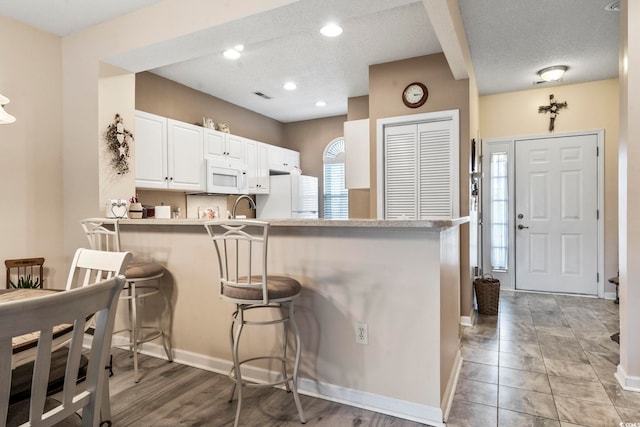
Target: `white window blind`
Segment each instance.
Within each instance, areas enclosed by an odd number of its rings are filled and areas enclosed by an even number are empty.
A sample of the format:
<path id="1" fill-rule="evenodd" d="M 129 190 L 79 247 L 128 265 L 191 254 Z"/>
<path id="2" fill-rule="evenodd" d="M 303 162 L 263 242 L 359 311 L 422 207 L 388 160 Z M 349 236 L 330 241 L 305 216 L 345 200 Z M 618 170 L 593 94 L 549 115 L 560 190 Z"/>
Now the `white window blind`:
<path id="1" fill-rule="evenodd" d="M 338 138 L 329 143 L 323 156 L 323 163 L 324 179 L 323 188 L 324 212 L 323 217 L 327 219 L 348 219 L 348 191 L 345 187 L 345 183 L 344 138 Z"/>
<path id="2" fill-rule="evenodd" d="M 508 211 L 509 203 L 508 180 L 508 156 L 506 152 L 495 152 L 491 154 L 490 167 L 490 204 L 491 256 L 491 265 L 493 270 L 497 270 L 506 271 L 508 267 Z"/>

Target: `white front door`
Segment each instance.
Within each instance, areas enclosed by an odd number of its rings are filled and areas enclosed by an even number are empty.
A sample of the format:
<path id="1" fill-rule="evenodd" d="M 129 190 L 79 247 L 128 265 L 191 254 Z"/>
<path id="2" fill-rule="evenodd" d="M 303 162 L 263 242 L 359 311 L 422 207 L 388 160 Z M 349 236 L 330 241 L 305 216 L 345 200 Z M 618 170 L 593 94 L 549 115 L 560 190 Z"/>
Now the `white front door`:
<path id="1" fill-rule="evenodd" d="M 598 290 L 598 257 L 597 224 L 598 218 L 597 135 L 593 134 L 548 137 L 515 141 L 515 231 L 515 289 L 596 295 Z"/>

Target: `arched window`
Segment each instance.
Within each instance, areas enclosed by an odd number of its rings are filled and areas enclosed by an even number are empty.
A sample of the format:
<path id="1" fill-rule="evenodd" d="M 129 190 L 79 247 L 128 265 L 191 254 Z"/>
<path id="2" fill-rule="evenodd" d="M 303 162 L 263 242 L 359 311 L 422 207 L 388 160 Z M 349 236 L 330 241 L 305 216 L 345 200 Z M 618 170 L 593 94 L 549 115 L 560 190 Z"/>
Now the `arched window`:
<path id="1" fill-rule="evenodd" d="M 344 138 L 340 137 L 335 139 L 329 143 L 325 149 L 323 156 L 323 161 L 324 179 L 323 184 L 324 218 L 329 219 L 348 219 L 348 191 L 345 187 L 345 155 L 344 151 L 345 145 Z"/>

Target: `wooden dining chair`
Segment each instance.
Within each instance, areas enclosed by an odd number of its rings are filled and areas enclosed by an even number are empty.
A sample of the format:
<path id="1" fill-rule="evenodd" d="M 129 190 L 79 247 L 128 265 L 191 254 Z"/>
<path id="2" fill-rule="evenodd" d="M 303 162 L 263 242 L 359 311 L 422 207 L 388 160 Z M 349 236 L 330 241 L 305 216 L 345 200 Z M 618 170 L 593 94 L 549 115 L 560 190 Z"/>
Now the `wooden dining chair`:
<path id="1" fill-rule="evenodd" d="M 132 256 L 131 252 L 113 252 L 97 251 L 81 248 L 76 251 L 72 262 L 66 286 L 66 290 L 70 290 L 78 287 L 82 287 L 102 281 L 123 273 L 130 261 Z M 29 348 L 14 355 L 13 360 L 14 366 L 20 366 L 32 362 L 35 357 L 36 348 Z M 53 338 L 53 349 L 56 350 L 63 347 L 67 342 L 68 338 L 66 334 L 56 333 Z"/>
<path id="2" fill-rule="evenodd" d="M 29 258 L 5 260 L 6 274 L 6 287 L 9 288 L 11 283 L 18 285 L 20 278 L 24 278 L 31 277 L 34 283 L 38 278 L 39 287 L 43 287 L 44 275 L 44 270 L 43 265 L 46 259 L 42 257 L 38 257 L 36 258 Z"/>
<path id="3" fill-rule="evenodd" d="M 104 367 L 109 351 L 117 301 L 125 282 L 124 276 L 117 276 L 94 285 L 28 299 L 0 303 L 0 425 L 30 425 L 47 426 L 67 424 L 77 417 L 76 411 L 82 410 L 81 426 L 98 426 L 100 422 L 100 408 L 104 398 L 106 375 Z M 12 338 L 34 332 L 39 333 L 39 337 L 33 374 L 30 401 L 8 406 L 12 373 Z M 70 343 L 61 403 L 46 397 L 51 362 L 53 330 L 58 324 L 73 321 L 74 327 Z M 95 316 L 95 331 L 91 344 L 85 386 L 77 387 L 78 367 L 80 362 L 87 319 Z"/>
<path id="4" fill-rule="evenodd" d="M 78 287 L 82 287 L 99 282 L 103 280 L 109 279 L 117 275 L 123 275 L 131 261 L 133 254 L 130 252 L 117 252 L 79 248 L 74 255 L 67 280 L 66 286 L 66 290 L 70 290 Z"/>
<path id="5" fill-rule="evenodd" d="M 110 279 L 117 275 L 123 275 L 131 261 L 133 256 L 131 252 L 117 252 L 79 248 L 76 252 L 72 261 L 66 285 L 66 290 L 70 290 L 81 287 L 92 285 L 103 280 Z M 105 399 L 102 406 L 102 420 L 110 420 L 111 416 L 109 396 L 109 380 L 104 382 L 105 391 L 104 395 Z M 110 357 L 105 365 L 112 374 Z M 88 323 L 87 327 L 92 326 L 92 323 Z"/>

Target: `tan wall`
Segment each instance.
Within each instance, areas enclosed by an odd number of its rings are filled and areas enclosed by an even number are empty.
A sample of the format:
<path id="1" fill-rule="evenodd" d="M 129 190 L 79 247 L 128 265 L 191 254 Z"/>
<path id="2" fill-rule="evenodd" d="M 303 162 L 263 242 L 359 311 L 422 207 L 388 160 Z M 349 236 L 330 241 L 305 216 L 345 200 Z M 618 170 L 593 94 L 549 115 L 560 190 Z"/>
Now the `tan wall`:
<path id="1" fill-rule="evenodd" d="M 237 135 L 274 145 L 283 146 L 283 124 L 278 121 L 185 86 L 148 72 L 136 73 L 135 107 L 136 109 L 193 124 L 202 124 L 202 117 L 212 118 L 216 122 L 228 123 L 231 133 Z"/>
<path id="2" fill-rule="evenodd" d="M 348 105 L 347 120 L 357 120 L 369 118 L 369 96 L 368 95 L 364 96 L 354 97 L 348 99 Z"/>
<path id="3" fill-rule="evenodd" d="M 68 271 L 63 252 L 64 231 L 63 227 L 62 134 L 62 88 L 61 43 L 60 38 L 39 31 L 4 16 L 0 16 L 0 50 L 2 54 L 0 70 L 0 93 L 11 100 L 5 110 L 17 118 L 16 123 L 0 126 L 0 194 L 2 198 L 0 205 L 0 262 L 9 259 L 32 257 L 44 257 L 46 287 L 64 288 Z M 0 289 L 5 286 L 5 275 L 1 274 Z"/>
<path id="4" fill-rule="evenodd" d="M 127 160 L 130 170 L 127 174 L 118 174 L 113 165 L 113 153 L 109 150 L 105 135 L 109 126 L 115 123 L 115 115 L 119 114 L 123 121 L 125 130 L 135 133 L 135 117 L 133 113 L 135 102 L 135 76 L 126 71 L 108 64 L 100 63 L 99 95 L 101 100 L 99 114 L 100 141 L 98 147 L 98 162 L 96 166 L 99 171 L 100 187 L 100 197 L 98 201 L 99 214 L 103 215 L 108 199 L 123 199 L 127 200 L 134 195 L 133 189 L 135 185 L 135 140 L 126 140 L 130 147 L 130 156 Z"/>
<path id="5" fill-rule="evenodd" d="M 538 113 L 538 106 L 549 104 L 549 94 L 554 94 L 556 100 L 568 102 L 568 109 L 561 110 L 555 121 L 555 132 L 570 132 L 584 130 L 605 129 L 604 154 L 605 168 L 604 246 L 605 264 L 604 279 L 617 275 L 618 267 L 618 160 L 617 155 L 619 126 L 618 122 L 619 102 L 618 79 L 610 79 L 601 81 L 516 92 L 480 97 L 480 127 L 483 139 L 487 139 L 548 133 L 549 115 Z M 615 288 L 606 281 L 605 292 L 615 292 Z"/>
<path id="6" fill-rule="evenodd" d="M 303 174 L 318 177 L 320 189 L 320 210 L 322 213 L 322 206 L 323 200 L 322 196 L 323 166 L 322 156 L 327 145 L 334 139 L 343 136 L 344 123 L 346 120 L 346 116 L 337 116 L 326 118 L 288 123 L 284 125 L 284 146 L 300 152 L 301 156 L 300 161 L 301 167 Z"/>
<path id="7" fill-rule="evenodd" d="M 467 79 L 455 81 L 443 54 L 436 54 L 405 60 L 371 66 L 369 72 L 369 109 L 371 144 L 371 153 L 376 153 L 377 135 L 376 121 L 381 118 L 440 111 L 454 109 L 460 109 L 460 216 L 469 215 L 469 195 L 470 111 L 469 82 Z M 469 251 L 465 249 L 460 253 L 461 289 L 461 312 L 464 316 L 471 311 L 472 293 L 470 272 Z M 428 86 L 429 98 L 423 106 L 413 109 L 406 107 L 402 101 L 401 93 L 408 84 L 417 81 L 422 82 Z M 376 156 L 372 154 L 370 160 L 371 176 L 370 213 L 371 217 L 376 217 L 377 185 Z M 469 248 L 469 226 L 466 224 L 460 227 L 460 248 Z"/>
<path id="8" fill-rule="evenodd" d="M 346 120 L 346 116 L 337 116 L 325 118 L 296 122 L 287 123 L 284 125 L 285 131 L 284 146 L 302 153 L 300 161 L 303 174 L 315 176 L 322 180 L 323 172 L 323 167 L 322 156 L 327 145 L 334 139 L 343 136 L 343 125 Z"/>

